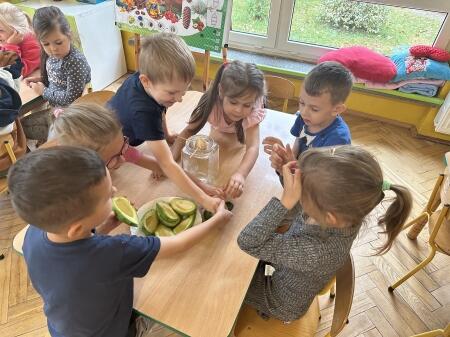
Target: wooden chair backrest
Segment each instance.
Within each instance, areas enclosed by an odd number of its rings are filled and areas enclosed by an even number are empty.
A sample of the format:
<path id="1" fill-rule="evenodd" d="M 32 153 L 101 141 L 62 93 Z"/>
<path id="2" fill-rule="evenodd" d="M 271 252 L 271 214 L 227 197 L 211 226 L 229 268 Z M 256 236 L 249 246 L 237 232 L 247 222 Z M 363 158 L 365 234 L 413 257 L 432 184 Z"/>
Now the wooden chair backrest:
<path id="1" fill-rule="evenodd" d="M 333 337 L 337 336 L 343 329 L 347 322 L 353 300 L 355 281 L 355 273 L 352 255 L 350 254 L 345 264 L 337 271 L 336 278 L 336 292 L 334 312 L 330 333 L 329 335 Z"/>
<path id="2" fill-rule="evenodd" d="M 14 161 L 22 156 L 26 153 L 27 146 L 26 141 L 26 137 L 19 119 L 16 119 L 14 129 L 12 133 L 1 137 L 0 152 L 0 171 L 8 169 L 14 162 Z M 13 159 L 6 149 L 4 141 L 8 141 L 14 154 L 15 158 Z"/>
<path id="3" fill-rule="evenodd" d="M 295 87 L 293 83 L 285 78 L 271 75 L 266 75 L 265 78 L 266 83 L 268 92 L 268 98 L 274 97 L 275 98 L 283 99 L 283 107 L 282 111 L 287 113 L 288 100 L 294 97 L 295 91 Z"/>
<path id="4" fill-rule="evenodd" d="M 104 91 L 95 91 L 82 96 L 73 102 L 75 103 L 93 103 L 104 106 L 115 94 L 115 92 L 106 90 L 102 90 Z"/>

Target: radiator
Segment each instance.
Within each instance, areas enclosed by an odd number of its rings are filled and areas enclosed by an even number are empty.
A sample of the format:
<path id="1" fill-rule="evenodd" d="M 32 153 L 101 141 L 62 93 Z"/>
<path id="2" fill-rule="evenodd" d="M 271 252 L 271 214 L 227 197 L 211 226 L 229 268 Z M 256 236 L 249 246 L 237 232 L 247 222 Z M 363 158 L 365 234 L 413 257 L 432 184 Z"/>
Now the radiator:
<path id="1" fill-rule="evenodd" d="M 438 132 L 446 134 L 450 134 L 450 94 L 448 94 L 444 102 L 438 112 L 434 120 L 435 131 Z"/>

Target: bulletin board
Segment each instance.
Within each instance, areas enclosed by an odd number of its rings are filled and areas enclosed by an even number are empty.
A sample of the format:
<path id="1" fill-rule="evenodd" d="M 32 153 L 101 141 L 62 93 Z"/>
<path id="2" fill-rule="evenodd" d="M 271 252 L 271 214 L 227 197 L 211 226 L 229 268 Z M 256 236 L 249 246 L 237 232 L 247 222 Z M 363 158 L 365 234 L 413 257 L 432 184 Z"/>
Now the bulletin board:
<path id="1" fill-rule="evenodd" d="M 228 37 L 229 25 L 229 15 L 226 14 L 230 11 L 231 0 L 115 0 L 116 23 L 119 29 L 143 35 L 150 34 L 156 32 L 168 32 L 176 34 L 185 40 L 188 45 L 205 50 L 210 51 L 220 52 Z"/>

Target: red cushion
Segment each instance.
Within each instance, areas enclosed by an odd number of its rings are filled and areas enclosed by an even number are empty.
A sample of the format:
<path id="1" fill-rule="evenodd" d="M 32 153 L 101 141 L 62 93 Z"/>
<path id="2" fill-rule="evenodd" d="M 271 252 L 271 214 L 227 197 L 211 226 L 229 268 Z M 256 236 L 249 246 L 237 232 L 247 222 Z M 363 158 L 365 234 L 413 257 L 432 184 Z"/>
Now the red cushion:
<path id="1" fill-rule="evenodd" d="M 388 58 L 365 47 L 359 46 L 353 46 L 355 47 L 343 48 L 329 52 L 324 55 L 319 59 L 319 63 L 327 61 L 335 61 L 340 63 L 349 69 L 353 74 L 356 77 L 376 82 L 383 82 L 381 83 L 389 82 L 396 74 L 396 65 Z"/>
<path id="2" fill-rule="evenodd" d="M 422 45 L 418 45 L 410 48 L 410 54 L 416 57 L 426 57 L 437 61 L 444 62 L 448 62 L 450 59 L 450 53 L 442 49 L 430 46 Z"/>

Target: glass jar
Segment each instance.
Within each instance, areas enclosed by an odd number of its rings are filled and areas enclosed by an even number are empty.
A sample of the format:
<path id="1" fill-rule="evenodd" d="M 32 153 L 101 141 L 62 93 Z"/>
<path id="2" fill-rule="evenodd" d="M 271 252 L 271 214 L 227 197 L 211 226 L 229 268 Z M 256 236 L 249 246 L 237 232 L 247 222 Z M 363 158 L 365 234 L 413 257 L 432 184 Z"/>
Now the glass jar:
<path id="1" fill-rule="evenodd" d="M 211 137 L 204 135 L 195 135 L 188 138 L 182 152 L 182 166 L 186 172 L 188 172 L 202 181 L 211 184 L 215 184 L 215 183 L 219 169 L 219 146 Z"/>

